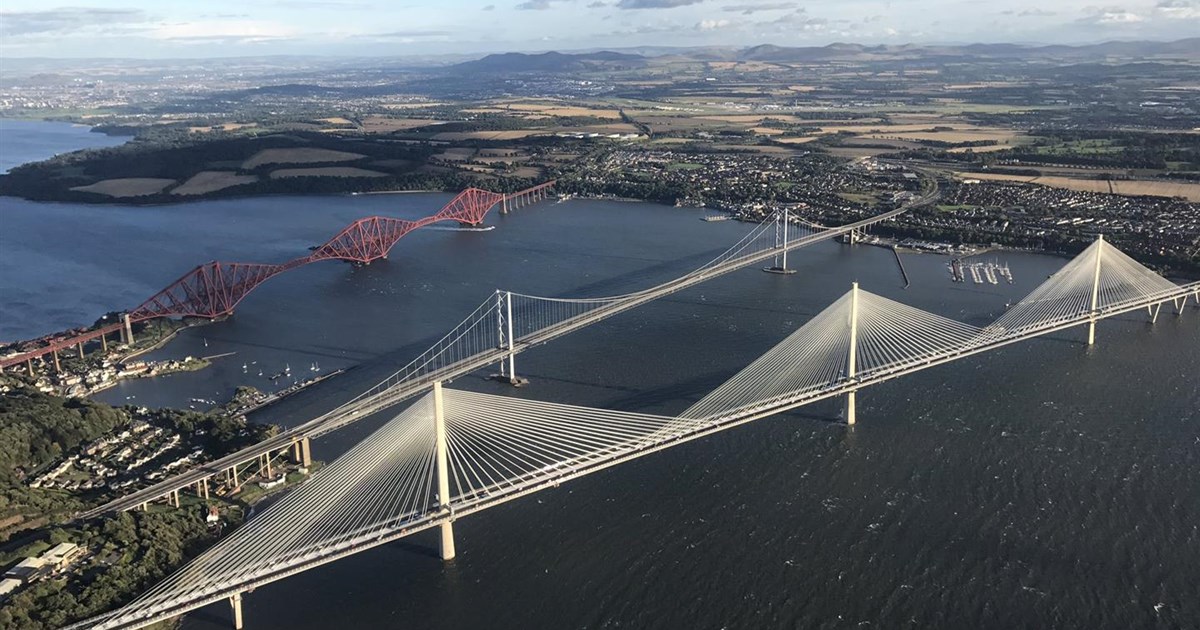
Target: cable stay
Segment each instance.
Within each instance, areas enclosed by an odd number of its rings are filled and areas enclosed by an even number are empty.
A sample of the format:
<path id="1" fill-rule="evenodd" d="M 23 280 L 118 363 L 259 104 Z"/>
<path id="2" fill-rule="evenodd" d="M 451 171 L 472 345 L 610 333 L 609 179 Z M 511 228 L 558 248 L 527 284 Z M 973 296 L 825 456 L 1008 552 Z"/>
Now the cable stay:
<path id="1" fill-rule="evenodd" d="M 239 612 L 242 592 L 428 528 L 441 528 L 443 559 L 454 557 L 452 524 L 456 519 L 656 451 L 831 396 L 846 395 L 848 424 L 854 421 L 853 395 L 861 387 L 1051 331 L 1095 321 L 1094 316 L 1200 295 L 1200 282 L 1177 287 L 1105 243 L 1098 241 L 989 327 L 979 328 L 853 288 L 743 370 L 676 417 L 609 410 L 447 389 L 439 381 L 381 428 L 176 573 L 123 608 L 76 625 L 71 628 L 136 628 L 227 598 Z M 520 329 L 509 326 L 513 304 L 544 317 L 529 330 L 596 306 L 589 300 L 548 300 L 497 292 L 407 373 L 433 375 L 428 366 L 497 344 L 511 348 Z"/>

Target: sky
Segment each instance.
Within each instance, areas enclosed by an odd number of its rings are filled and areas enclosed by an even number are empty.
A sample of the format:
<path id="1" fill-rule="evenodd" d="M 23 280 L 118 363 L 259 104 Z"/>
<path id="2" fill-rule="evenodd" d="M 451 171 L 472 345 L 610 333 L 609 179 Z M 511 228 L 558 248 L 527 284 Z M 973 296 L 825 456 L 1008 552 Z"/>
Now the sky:
<path id="1" fill-rule="evenodd" d="M 1074 44 L 1137 39 L 1167 40 L 1200 36 L 1200 0 L 1037 0 L 278 0 L 70 0 L 66 7 L 42 0 L 4 0 L 0 7 L 0 67 L 5 57 L 118 57 L 179 58 L 268 55 L 393 56 L 651 46 L 754 45 L 810 46 L 841 42 L 872 44 L 1009 42 Z"/>

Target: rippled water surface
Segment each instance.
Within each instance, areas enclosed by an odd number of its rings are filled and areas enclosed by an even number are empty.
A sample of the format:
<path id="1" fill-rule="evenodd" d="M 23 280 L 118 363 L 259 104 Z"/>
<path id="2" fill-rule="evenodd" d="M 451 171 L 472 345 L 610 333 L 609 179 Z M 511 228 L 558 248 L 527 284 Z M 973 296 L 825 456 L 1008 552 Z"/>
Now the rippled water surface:
<path id="1" fill-rule="evenodd" d="M 248 629 L 399 628 L 1200 628 L 1200 309 L 1179 316 L 1164 313 L 1153 327 L 1142 312 L 1100 324 L 1096 347 L 1085 347 L 1082 330 L 1067 331 L 867 388 L 859 396 L 859 425 L 851 430 L 836 421 L 839 402 L 829 401 L 698 440 L 457 522 L 458 558 L 448 566 L 435 558 L 433 535 L 418 535 L 258 589 L 244 600 Z M 270 385 L 256 370 L 357 367 L 262 413 L 258 420 L 294 424 L 349 398 L 408 360 L 499 288 L 540 295 L 609 295 L 648 286 L 701 265 L 749 228 L 736 222 L 701 223 L 703 212 L 636 203 L 574 201 L 547 203 L 489 219 L 491 232 L 422 231 L 402 239 L 388 260 L 357 269 L 335 261 L 314 264 L 275 278 L 253 293 L 227 321 L 187 330 L 154 357 L 235 353 L 204 371 L 124 384 L 100 395 L 107 402 L 186 405 L 190 397 L 221 398 L 239 384 Z M 451 386 L 526 398 L 667 414 L 683 410 L 860 281 L 864 289 L 976 325 L 987 323 L 1065 262 L 1061 258 L 1021 253 L 995 253 L 1014 271 L 1015 285 L 952 284 L 941 256 L 905 255 L 912 286 L 905 290 L 892 253 L 883 248 L 824 243 L 788 258 L 800 273 L 786 277 L 745 269 L 604 322 L 516 357 L 531 386 L 516 391 L 471 375 Z M 413 218 L 434 212 L 450 195 L 418 194 L 228 200 L 149 208 L 36 204 L 0 197 L 0 338 L 22 337 L 89 321 L 108 309 L 132 307 L 198 262 L 211 259 L 277 262 L 302 254 L 355 218 L 377 213 Z M 317 456 L 329 459 L 365 435 L 378 417 L 316 443 Z M 228 606 L 214 605 L 187 618 L 186 628 L 228 628 Z"/>

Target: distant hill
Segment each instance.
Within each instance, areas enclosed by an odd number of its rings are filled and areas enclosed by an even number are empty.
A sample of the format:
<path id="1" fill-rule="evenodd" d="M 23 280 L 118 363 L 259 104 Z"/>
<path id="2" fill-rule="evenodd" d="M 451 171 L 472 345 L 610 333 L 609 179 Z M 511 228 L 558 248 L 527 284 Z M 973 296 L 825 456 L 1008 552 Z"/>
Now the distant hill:
<path id="1" fill-rule="evenodd" d="M 591 69 L 623 69 L 643 67 L 647 59 L 639 55 L 605 51 L 574 54 L 551 51 L 539 54 L 513 53 L 492 54 L 477 60 L 457 64 L 449 67 L 453 71 L 464 73 L 498 72 L 503 73 L 526 72 L 564 72 Z"/>
<path id="2" fill-rule="evenodd" d="M 1054 45 L 1037 46 L 1005 43 L 991 44 L 944 45 L 907 44 L 899 45 L 866 45 L 850 43 L 835 43 L 824 46 L 794 47 L 765 44 L 742 48 L 723 46 L 693 47 L 646 47 L 626 49 L 622 52 L 607 50 L 573 52 L 515 53 L 491 54 L 479 59 L 448 66 L 449 72 L 466 74 L 481 73 L 503 74 L 529 72 L 553 73 L 578 71 L 635 69 L 651 64 L 683 60 L 706 61 L 753 61 L 773 63 L 805 63 L 838 60 L 861 61 L 879 61 L 913 59 L 949 60 L 1020 59 L 1051 59 L 1074 62 L 1097 61 L 1109 58 L 1147 58 L 1166 57 L 1200 59 L 1200 37 L 1169 42 L 1143 41 L 1116 41 L 1080 46 Z"/>
<path id="3" fill-rule="evenodd" d="M 1200 37 L 1170 42 L 1140 41 L 1117 41 L 1081 46 L 1052 45 L 1048 46 L 1028 46 L 1012 44 L 931 45 L 889 45 L 867 46 L 856 44 L 836 43 L 820 47 L 785 47 L 767 44 L 746 48 L 736 55 L 738 60 L 774 62 L 803 62 L 838 59 L 941 58 L 953 57 L 966 58 L 1049 58 L 1080 60 L 1112 56 L 1127 57 L 1146 57 L 1169 56 L 1200 58 Z"/>

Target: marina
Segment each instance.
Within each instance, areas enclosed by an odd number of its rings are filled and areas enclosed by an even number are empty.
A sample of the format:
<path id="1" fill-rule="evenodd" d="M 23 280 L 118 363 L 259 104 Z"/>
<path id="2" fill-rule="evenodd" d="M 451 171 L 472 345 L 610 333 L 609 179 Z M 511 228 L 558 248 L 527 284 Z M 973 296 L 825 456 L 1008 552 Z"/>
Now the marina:
<path id="1" fill-rule="evenodd" d="M 1009 284 L 1014 284 L 1014 279 L 1011 270 L 1007 264 L 1001 264 L 995 261 L 981 262 L 968 262 L 958 258 L 954 258 L 948 264 L 952 282 L 965 283 L 968 273 L 974 284 L 988 284 L 997 285 L 1002 277 Z"/>

